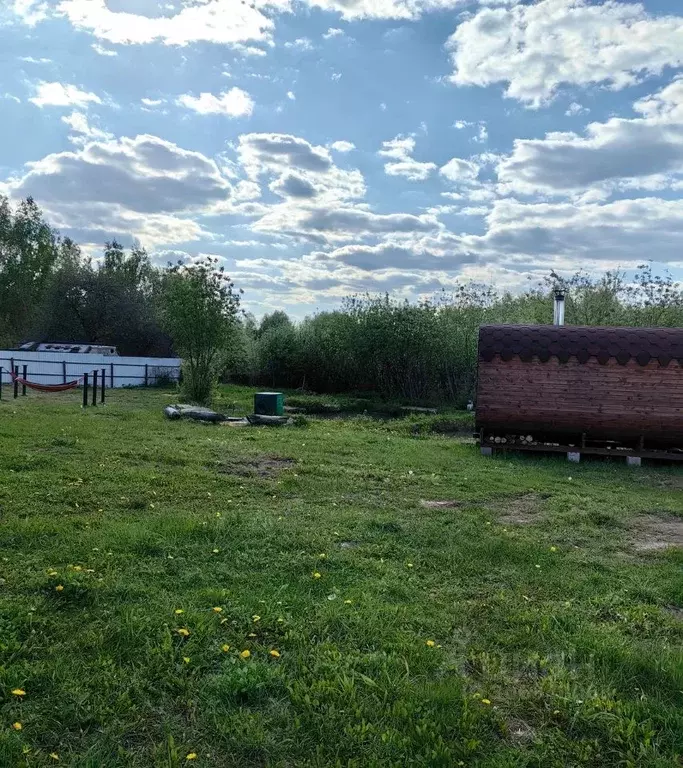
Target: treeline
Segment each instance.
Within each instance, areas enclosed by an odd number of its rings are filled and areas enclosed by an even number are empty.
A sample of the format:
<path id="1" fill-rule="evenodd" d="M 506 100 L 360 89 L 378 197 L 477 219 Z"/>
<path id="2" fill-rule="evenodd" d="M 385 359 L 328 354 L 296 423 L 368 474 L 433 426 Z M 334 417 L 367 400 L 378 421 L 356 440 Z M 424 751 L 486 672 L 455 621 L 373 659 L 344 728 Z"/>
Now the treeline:
<path id="1" fill-rule="evenodd" d="M 472 397 L 475 390 L 478 328 L 483 323 L 513 323 L 546 324 L 552 322 L 554 289 L 565 288 L 567 324 L 683 327 L 683 289 L 670 278 L 654 275 L 649 265 L 640 266 L 634 278 L 627 281 L 623 273 L 609 272 L 597 278 L 580 273 L 565 281 L 552 272 L 543 283 L 519 295 L 496 291 L 492 286 L 470 284 L 417 304 L 380 297 L 366 296 L 347 299 L 338 311 L 322 313 L 296 324 L 283 311 L 265 316 L 259 325 L 252 320 L 240 327 L 240 353 L 232 373 L 241 381 L 278 387 L 299 387 L 321 393 L 374 393 L 386 398 L 431 402 L 447 401 L 463 405 Z"/>
<path id="2" fill-rule="evenodd" d="M 106 244 L 101 259 L 93 263 L 71 239 L 61 237 L 44 219 L 39 208 L 31 198 L 22 202 L 13 210 L 7 199 L 0 196 L 0 347 L 13 346 L 24 340 L 85 341 L 117 345 L 121 354 L 166 356 L 172 349 L 171 338 L 162 328 L 159 317 L 159 301 L 164 271 L 154 267 L 144 249 L 133 247 L 127 251 L 115 241 Z"/>
<path id="3" fill-rule="evenodd" d="M 542 284 L 515 296 L 486 285 L 468 284 L 420 303 L 399 302 L 387 296 L 357 296 L 346 299 L 339 309 L 296 322 L 280 311 L 265 316 L 261 321 L 239 312 L 239 292 L 212 259 L 188 265 L 154 266 L 143 248 L 124 249 L 116 242 L 107 243 L 100 259 L 90 260 L 73 241 L 62 237 L 46 222 L 34 200 L 26 199 L 14 209 L 0 195 L 0 346 L 14 346 L 21 340 L 86 341 L 116 345 L 122 355 L 178 355 L 184 358 L 187 397 L 208 403 L 217 378 L 280 388 L 300 388 L 314 392 L 369 394 L 410 401 L 467 403 L 475 388 L 478 327 L 484 323 L 552 323 L 554 289 L 565 288 L 567 324 L 683 327 L 683 289 L 668 276 L 655 275 L 646 264 L 629 280 L 619 271 L 593 277 L 580 273 L 565 281 L 552 272 Z"/>

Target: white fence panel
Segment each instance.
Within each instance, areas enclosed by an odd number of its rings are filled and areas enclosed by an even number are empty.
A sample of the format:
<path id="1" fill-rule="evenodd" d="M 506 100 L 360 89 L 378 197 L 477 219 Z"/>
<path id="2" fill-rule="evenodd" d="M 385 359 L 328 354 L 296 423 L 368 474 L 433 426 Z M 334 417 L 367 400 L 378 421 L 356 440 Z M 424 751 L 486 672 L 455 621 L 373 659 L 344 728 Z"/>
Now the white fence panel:
<path id="1" fill-rule="evenodd" d="M 80 378 L 86 373 L 90 374 L 94 370 L 105 370 L 107 388 L 115 387 L 154 385 L 161 380 L 178 381 L 181 361 L 177 358 L 132 357 L 54 352 L 35 352 L 15 350 L 0 350 L 0 383 L 7 384 L 11 383 L 9 372 L 13 360 L 15 366 L 19 366 L 19 373 L 23 376 L 23 365 L 27 366 L 27 379 L 39 384 L 59 384 Z"/>

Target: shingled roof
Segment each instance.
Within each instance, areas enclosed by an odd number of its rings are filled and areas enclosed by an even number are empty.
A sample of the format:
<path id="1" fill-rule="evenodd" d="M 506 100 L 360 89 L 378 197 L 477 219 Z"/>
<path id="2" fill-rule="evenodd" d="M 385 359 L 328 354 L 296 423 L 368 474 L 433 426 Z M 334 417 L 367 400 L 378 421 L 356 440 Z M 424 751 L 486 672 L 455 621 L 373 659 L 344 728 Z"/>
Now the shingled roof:
<path id="1" fill-rule="evenodd" d="M 553 356 L 561 362 L 566 362 L 573 357 L 583 364 L 592 358 L 605 365 L 612 359 L 625 366 L 632 358 L 644 367 L 655 358 L 663 368 L 675 359 L 683 366 L 683 328 L 645 328 L 533 325 L 486 325 L 479 328 L 479 360 L 489 362 L 498 355 L 504 362 L 516 357 L 527 362 L 535 358 L 545 363 Z"/>

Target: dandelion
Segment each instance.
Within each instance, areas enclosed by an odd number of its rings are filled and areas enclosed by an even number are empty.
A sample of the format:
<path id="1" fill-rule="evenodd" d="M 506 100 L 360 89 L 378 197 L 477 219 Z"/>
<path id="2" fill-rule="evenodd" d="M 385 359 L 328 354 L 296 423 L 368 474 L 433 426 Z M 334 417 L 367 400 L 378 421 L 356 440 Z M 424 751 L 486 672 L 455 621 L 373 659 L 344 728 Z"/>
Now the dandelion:
<path id="1" fill-rule="evenodd" d="M 321 560 L 325 560 L 327 556 L 325 553 L 320 553 L 319 555 L 319 559 Z"/>
<path id="2" fill-rule="evenodd" d="M 21 723 L 17 721 L 12 724 L 12 728 L 16 731 L 18 731 L 22 730 L 22 726 L 23 727 Z"/>
<path id="3" fill-rule="evenodd" d="M 229 652 L 230 648 L 231 647 L 227 644 L 225 644 L 221 646 L 221 650 L 226 653 Z"/>
<path id="4" fill-rule="evenodd" d="M 58 575 L 58 572 L 53 570 L 52 570 L 48 572 L 48 576 L 50 577 L 54 577 Z"/>
<path id="5" fill-rule="evenodd" d="M 247 659 L 249 658 L 251 654 L 249 650 L 247 649 L 246 649 L 241 652 L 240 653 L 240 657 L 243 659 Z"/>
<path id="6" fill-rule="evenodd" d="M 183 660 L 185 664 L 189 664 L 191 660 L 191 658 L 189 657 L 183 657 Z"/>
<path id="7" fill-rule="evenodd" d="M 196 760 L 198 756 L 197 753 L 191 752 L 186 756 L 186 760 Z"/>
<path id="8" fill-rule="evenodd" d="M 187 637 L 190 635 L 190 631 L 186 628 L 180 628 L 176 630 L 178 634 L 183 637 Z"/>
<path id="9" fill-rule="evenodd" d="M 253 614 L 252 619 L 254 623 L 259 622 L 261 617 L 258 615 L 254 615 Z"/>
<path id="10" fill-rule="evenodd" d="M 551 546 L 550 549 L 551 552 L 555 552 L 557 551 L 557 547 L 555 546 Z"/>
<path id="11" fill-rule="evenodd" d="M 535 567 L 536 569 L 540 569 L 542 567 L 538 564 L 536 564 Z"/>
<path id="12" fill-rule="evenodd" d="M 284 618 L 280 617 L 277 619 L 277 623 L 284 623 Z"/>
<path id="13" fill-rule="evenodd" d="M 257 636 L 254 632 L 248 634 L 248 637 L 253 638 L 257 637 Z"/>
<path id="14" fill-rule="evenodd" d="M 213 554 L 218 554 L 220 550 L 218 548 L 214 548 L 212 551 Z"/>
<path id="15" fill-rule="evenodd" d="M 82 571 L 82 566 L 77 566 L 79 565 L 73 567 L 73 569 L 74 571 L 78 572 Z"/>
<path id="16" fill-rule="evenodd" d="M 312 577 L 315 579 L 319 579 L 321 578 L 321 574 L 319 572 L 315 571 L 314 573 L 313 571 Z"/>
<path id="17" fill-rule="evenodd" d="M 53 752 L 49 754 L 49 756 L 50 758 L 56 761 L 60 761 L 58 760 L 60 759 L 58 754 L 54 752 Z"/>
<path id="18" fill-rule="evenodd" d="M 274 658 L 280 658 L 280 654 L 281 655 L 276 649 L 272 649 L 269 651 L 269 655 Z"/>
<path id="19" fill-rule="evenodd" d="M 182 615 L 184 612 L 184 610 L 182 609 L 175 609 L 174 613 L 177 615 Z"/>
<path id="20" fill-rule="evenodd" d="M 55 587 L 55 591 L 60 592 L 61 592 L 64 590 L 64 586 L 60 584 Z"/>
<path id="21" fill-rule="evenodd" d="M 345 602 L 344 603 L 348 605 L 350 605 L 352 604 L 352 600 L 348 599 L 343 601 Z"/>
<path id="22" fill-rule="evenodd" d="M 14 696 L 18 696 L 21 697 L 26 695 L 26 693 L 23 689 L 19 688 L 14 688 L 11 692 Z"/>
<path id="23" fill-rule="evenodd" d="M 212 610 L 216 613 L 221 613 L 223 609 L 219 606 L 215 606 Z"/>
<path id="24" fill-rule="evenodd" d="M 485 698 L 483 698 L 482 700 L 481 698 L 481 703 L 485 705 L 491 705 L 491 701 L 489 699 Z"/>
<path id="25" fill-rule="evenodd" d="M 429 647 L 434 647 L 436 644 L 434 640 L 427 640 L 425 644 Z"/>
<path id="26" fill-rule="evenodd" d="M 413 568 L 413 563 L 409 562 L 407 564 L 408 569 L 409 568 Z"/>

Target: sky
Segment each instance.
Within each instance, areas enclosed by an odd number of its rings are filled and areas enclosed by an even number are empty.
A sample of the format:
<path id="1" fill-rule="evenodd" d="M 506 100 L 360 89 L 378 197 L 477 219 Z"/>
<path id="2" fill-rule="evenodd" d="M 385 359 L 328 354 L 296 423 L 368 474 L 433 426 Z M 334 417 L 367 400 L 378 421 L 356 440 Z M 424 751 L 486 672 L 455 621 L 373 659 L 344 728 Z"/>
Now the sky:
<path id="1" fill-rule="evenodd" d="M 337 306 L 344 296 L 367 292 L 417 299 L 468 281 L 493 282 L 501 289 L 522 290 L 550 272 L 629 270 L 646 261 L 683 279 L 683 9 L 679 1 L 520 0 L 0 0 L 0 192 L 14 200 L 33 195 L 52 224 L 97 258 L 105 241 L 140 242 L 158 263 L 215 255 L 244 293 L 244 307 L 258 315 L 281 308 L 298 317 Z"/>

